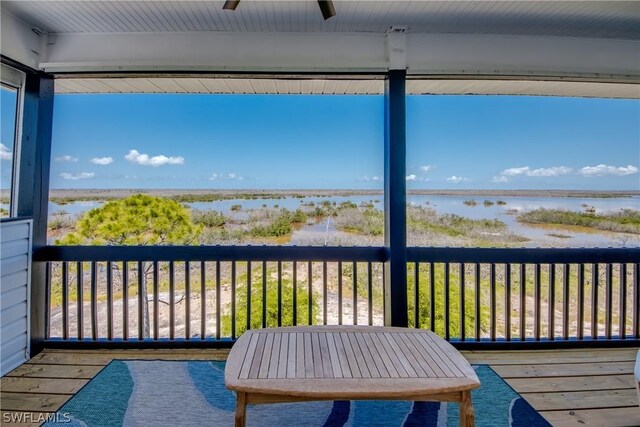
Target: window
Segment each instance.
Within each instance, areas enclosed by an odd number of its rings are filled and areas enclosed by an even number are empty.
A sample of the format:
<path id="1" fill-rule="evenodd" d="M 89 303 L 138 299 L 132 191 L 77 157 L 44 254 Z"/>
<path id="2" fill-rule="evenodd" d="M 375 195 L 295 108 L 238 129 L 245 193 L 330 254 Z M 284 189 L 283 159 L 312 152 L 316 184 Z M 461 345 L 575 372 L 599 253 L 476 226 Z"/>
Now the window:
<path id="1" fill-rule="evenodd" d="M 140 244 L 249 245 L 379 246 L 383 244 L 382 174 L 383 168 L 383 80 L 340 80 L 230 79 L 198 78 L 168 79 L 128 79 L 136 88 L 143 83 L 170 93 L 64 93 L 68 80 L 58 80 L 54 114 L 49 215 L 49 242 L 53 244 L 121 244 L 115 238 L 125 235 L 127 231 L 99 239 L 93 232 L 79 229 L 80 220 L 91 210 L 139 193 L 182 205 L 174 209 L 186 209 L 197 231 L 180 233 L 171 242 L 161 237 Z M 174 93 L 177 85 L 194 90 L 225 88 L 230 93 Z M 100 87 L 119 85 L 121 79 L 102 79 Z M 129 222 L 123 221 L 112 226 L 117 228 Z"/>
<path id="2" fill-rule="evenodd" d="M 408 245 L 413 246 L 527 247 L 640 247 L 640 103 L 634 99 L 614 99 L 544 96 L 464 95 L 409 95 L 407 99 L 407 159 Z"/>
<path id="3" fill-rule="evenodd" d="M 21 72 L 2 64 L 1 72 L 0 103 L 0 217 L 15 216 L 16 168 L 19 150 L 19 121 L 21 106 L 21 92 L 24 76 Z"/>

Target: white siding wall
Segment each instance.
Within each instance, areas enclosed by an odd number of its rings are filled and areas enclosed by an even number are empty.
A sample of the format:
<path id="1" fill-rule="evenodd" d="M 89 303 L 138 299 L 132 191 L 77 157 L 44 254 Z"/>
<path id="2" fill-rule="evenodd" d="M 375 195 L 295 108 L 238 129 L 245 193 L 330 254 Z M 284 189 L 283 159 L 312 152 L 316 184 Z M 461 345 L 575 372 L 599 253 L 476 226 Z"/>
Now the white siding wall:
<path id="1" fill-rule="evenodd" d="M 0 366 L 1 376 L 5 374 L 29 359 L 29 325 L 30 321 L 29 310 L 31 267 L 31 248 L 32 220 L 21 220 L 2 223 L 0 227 L 0 316 Z"/>

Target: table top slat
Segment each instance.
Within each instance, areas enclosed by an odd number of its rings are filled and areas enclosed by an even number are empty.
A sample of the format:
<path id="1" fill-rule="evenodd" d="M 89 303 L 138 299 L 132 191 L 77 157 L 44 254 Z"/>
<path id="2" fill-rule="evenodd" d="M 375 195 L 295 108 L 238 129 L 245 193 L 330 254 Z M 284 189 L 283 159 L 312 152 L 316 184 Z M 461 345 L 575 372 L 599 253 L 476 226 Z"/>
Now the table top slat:
<path id="1" fill-rule="evenodd" d="M 323 334 L 319 334 L 320 348 L 320 355 L 322 360 L 323 374 L 325 378 L 334 378 L 333 372 L 333 368 L 332 368 L 328 344 L 327 334 L 321 333 Z"/>
<path id="2" fill-rule="evenodd" d="M 297 346 L 297 333 L 289 333 L 288 348 L 287 364 L 286 373 L 286 378 L 296 378 L 296 366 L 297 362 L 296 358 Z"/>
<path id="3" fill-rule="evenodd" d="M 342 378 L 343 376 L 342 369 L 340 363 L 338 352 L 333 334 L 325 334 L 327 341 L 328 347 L 331 363 L 332 372 L 334 378 Z"/>
<path id="4" fill-rule="evenodd" d="M 246 352 L 241 369 L 239 377 L 242 378 L 248 378 L 249 374 L 252 364 L 255 353 L 256 346 L 259 339 L 259 335 L 253 334 L 251 337 L 247 352 Z"/>

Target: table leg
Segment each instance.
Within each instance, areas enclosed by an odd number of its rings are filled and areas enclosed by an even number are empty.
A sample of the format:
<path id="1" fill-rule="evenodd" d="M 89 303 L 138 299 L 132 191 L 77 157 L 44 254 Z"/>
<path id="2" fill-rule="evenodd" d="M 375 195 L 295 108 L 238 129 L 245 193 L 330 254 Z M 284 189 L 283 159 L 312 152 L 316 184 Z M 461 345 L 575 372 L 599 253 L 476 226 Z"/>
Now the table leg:
<path id="1" fill-rule="evenodd" d="M 461 392 L 460 413 L 460 427 L 472 427 L 475 425 L 474 412 L 472 400 L 471 396 L 471 392 L 469 390 Z"/>
<path id="2" fill-rule="evenodd" d="M 236 408 L 235 417 L 235 427 L 245 427 L 246 423 L 246 410 L 247 394 L 243 392 L 237 392 Z"/>

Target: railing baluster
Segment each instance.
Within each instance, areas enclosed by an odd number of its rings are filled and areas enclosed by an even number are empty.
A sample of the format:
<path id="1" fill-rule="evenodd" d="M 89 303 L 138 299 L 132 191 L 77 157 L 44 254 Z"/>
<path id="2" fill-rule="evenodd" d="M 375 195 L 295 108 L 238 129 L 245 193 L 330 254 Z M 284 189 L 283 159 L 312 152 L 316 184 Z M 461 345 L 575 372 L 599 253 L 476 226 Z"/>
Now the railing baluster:
<path id="1" fill-rule="evenodd" d="M 505 320 L 505 333 L 504 333 L 506 341 L 511 341 L 511 264 L 506 262 L 505 267 L 505 314 L 504 312 Z"/>
<path id="2" fill-rule="evenodd" d="M 444 264 L 445 275 L 444 290 L 444 311 L 443 315 L 444 319 L 444 334 L 447 341 L 450 339 L 450 265 L 448 262 Z"/>
<path id="3" fill-rule="evenodd" d="M 218 259 L 216 262 L 216 281 L 215 285 L 216 287 L 215 291 L 216 295 L 216 339 L 220 341 L 221 333 L 221 300 L 220 302 L 221 296 L 221 263 Z M 232 319 L 232 325 L 235 320 L 236 319 Z"/>
<path id="4" fill-rule="evenodd" d="M 113 337 L 113 282 L 112 265 L 111 261 L 106 263 L 107 273 L 107 280 L 106 284 L 107 288 L 107 339 L 112 341 Z"/>
<path id="5" fill-rule="evenodd" d="M 248 330 L 252 329 L 252 322 L 251 324 L 252 318 L 252 268 L 251 261 L 247 261 L 247 315 L 246 313 L 247 320 L 246 329 Z M 294 290 L 294 302 L 295 300 L 295 288 Z M 295 287 L 295 277 L 294 279 L 294 289 Z"/>
<path id="6" fill-rule="evenodd" d="M 541 330 L 541 265 L 537 263 L 535 264 L 534 277 L 535 286 L 534 289 L 534 338 L 537 342 L 540 340 Z"/>
<path id="7" fill-rule="evenodd" d="M 48 261 L 45 264 L 45 308 L 44 313 L 45 319 L 45 338 L 50 340 L 51 336 L 50 326 L 51 318 L 51 294 L 52 290 L 51 275 L 52 263 Z"/>
<path id="8" fill-rule="evenodd" d="M 313 266 L 311 261 L 308 261 L 307 271 L 308 275 L 308 324 L 311 325 L 313 324 L 313 309 L 312 311 L 313 303 Z M 324 306 L 324 323 L 326 326 L 327 322 L 326 312 L 327 304 L 326 300 L 327 294 L 326 268 L 326 263 L 325 262 L 323 271 L 324 277 L 324 298 L 323 302 Z"/>
<path id="9" fill-rule="evenodd" d="M 466 336 L 466 316 L 465 311 L 466 307 L 465 292 L 465 264 L 460 262 L 459 267 L 459 275 L 460 297 L 460 340 L 465 342 Z"/>
<path id="10" fill-rule="evenodd" d="M 154 341 L 159 339 L 159 300 L 160 302 L 159 293 L 159 263 L 155 260 L 152 265 L 153 269 L 153 274 L 152 278 L 153 284 L 152 283 L 154 296 L 153 303 L 153 308 L 154 314 L 153 323 L 154 327 L 153 336 Z"/>
<path id="11" fill-rule="evenodd" d="M 191 294 L 190 284 L 190 265 L 189 261 L 185 261 L 184 271 L 185 287 L 185 297 L 184 295 L 185 303 L 185 339 L 189 340 L 191 336 L 191 332 L 190 327 L 191 319 L 190 292 Z"/>
<path id="12" fill-rule="evenodd" d="M 292 302 L 292 325 L 295 326 L 297 325 L 297 268 L 297 262 L 293 260 L 292 273 L 292 285 L 293 289 Z"/>
<path id="13" fill-rule="evenodd" d="M 577 279 L 578 283 L 577 296 L 577 337 L 580 341 L 584 339 L 584 289 L 585 283 L 584 279 L 585 273 L 585 265 L 581 263 L 578 266 L 578 275 Z"/>
<path id="14" fill-rule="evenodd" d="M 605 266 L 605 336 L 607 340 L 611 339 L 612 333 L 612 301 L 613 297 L 612 286 L 612 266 L 609 262 Z"/>
<path id="15" fill-rule="evenodd" d="M 144 337 L 144 327 L 145 323 L 144 312 L 144 306 L 143 299 L 145 294 L 143 291 L 144 283 L 143 262 L 139 260 L 138 265 L 138 339 L 143 341 Z"/>
<path id="16" fill-rule="evenodd" d="M 415 261 L 414 266 L 414 328 L 420 328 L 420 319 L 419 296 L 419 263 Z"/>
<path id="17" fill-rule="evenodd" d="M 619 267 L 620 269 L 619 273 L 620 291 L 620 298 L 619 305 L 620 303 L 619 324 L 619 335 L 620 339 L 626 339 L 626 328 L 627 294 L 627 288 L 626 284 L 627 278 L 627 267 L 626 263 L 621 263 Z"/>
<path id="18" fill-rule="evenodd" d="M 94 341 L 98 339 L 98 327 L 97 304 L 97 263 L 92 261 L 91 266 L 91 314 L 92 334 L 92 338 Z"/>
<path id="19" fill-rule="evenodd" d="M 563 339 L 568 341 L 569 337 L 569 327 L 570 293 L 570 284 L 569 280 L 570 268 L 569 264 L 565 263 L 563 267 Z"/>
<path id="20" fill-rule="evenodd" d="M 429 265 L 430 295 L 430 328 L 432 332 L 435 332 L 436 308 L 435 282 L 435 278 L 434 263 L 430 261 Z"/>
<path id="21" fill-rule="evenodd" d="M 591 322 L 591 336 L 594 340 L 598 339 L 598 297 L 599 275 L 599 264 L 595 263 L 592 266 L 592 281 Z"/>
<path id="22" fill-rule="evenodd" d="M 62 266 L 62 281 L 61 285 L 62 299 L 62 334 L 64 340 L 68 340 L 69 336 L 69 313 L 68 290 L 68 263 L 63 261 Z"/>
<path id="23" fill-rule="evenodd" d="M 352 308 L 353 320 L 353 324 L 356 325 L 358 324 L 357 313 L 357 264 L 354 260 L 353 265 L 353 271 L 352 275 L 353 289 L 352 288 L 353 296 Z"/>
<path id="24" fill-rule="evenodd" d="M 282 261 L 278 261 L 277 266 L 278 283 L 277 284 L 277 326 L 280 327 L 282 326 Z"/>
<path id="25" fill-rule="evenodd" d="M 474 273 L 475 275 L 475 284 L 474 282 L 475 289 L 474 293 L 475 301 L 474 307 L 475 313 L 474 312 L 475 322 L 475 340 L 480 342 L 481 336 L 481 300 L 480 289 L 481 285 L 480 280 L 481 276 L 480 263 L 475 263 Z"/>
<path id="26" fill-rule="evenodd" d="M 496 267 L 495 263 L 491 263 L 490 266 L 490 336 L 492 341 L 496 341 L 496 331 L 497 327 L 496 310 Z"/>
<path id="27" fill-rule="evenodd" d="M 556 265 L 549 263 L 549 287 L 548 310 L 548 340 L 555 340 L 555 287 Z"/>
<path id="28" fill-rule="evenodd" d="M 169 339 L 174 341 L 175 337 L 175 268 L 174 263 L 172 260 L 169 264 L 169 319 L 170 323 L 169 334 Z"/>
<path id="29" fill-rule="evenodd" d="M 236 279 L 237 275 L 236 268 L 236 261 L 232 261 L 231 264 L 231 338 L 233 341 L 236 337 Z M 280 301 L 280 294 L 278 298 Z"/>
<path id="30" fill-rule="evenodd" d="M 342 290 L 343 292 L 342 285 L 342 263 L 340 260 L 338 263 L 338 324 L 342 326 Z"/>
<path id="31" fill-rule="evenodd" d="M 129 340 L 129 298 L 128 291 L 129 285 L 128 264 L 125 260 L 123 263 L 123 271 L 122 275 L 123 285 L 123 307 L 122 311 L 123 315 L 123 340 Z"/>
<path id="32" fill-rule="evenodd" d="M 520 265 L 520 275 L 519 279 L 520 283 L 520 289 L 519 316 L 519 335 L 520 341 L 526 341 L 526 264 L 522 263 Z"/>
<path id="33" fill-rule="evenodd" d="M 76 268 L 77 286 L 77 326 L 78 330 L 77 336 L 80 341 L 84 338 L 83 310 L 84 306 L 83 298 L 83 269 L 82 262 L 77 262 Z"/>
<path id="34" fill-rule="evenodd" d="M 633 334 L 635 339 L 640 339 L 640 263 L 634 263 L 633 285 L 634 289 L 633 326 Z"/>
<path id="35" fill-rule="evenodd" d="M 368 305 L 368 322 L 369 326 L 373 325 L 373 279 L 372 275 L 373 273 L 372 264 L 369 260 L 367 269 L 368 279 L 367 287 Z"/>
<path id="36" fill-rule="evenodd" d="M 201 319 L 200 332 L 200 336 L 201 340 L 204 340 L 206 336 L 206 262 L 201 260 L 200 269 L 200 280 L 201 290 L 200 288 L 201 298 L 200 302 L 201 306 L 200 308 L 201 312 L 200 315 Z"/>
<path id="37" fill-rule="evenodd" d="M 267 264 L 265 260 L 262 263 L 262 307 L 261 305 L 262 311 L 262 328 L 267 328 Z"/>

